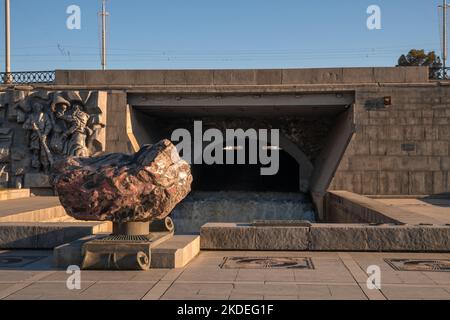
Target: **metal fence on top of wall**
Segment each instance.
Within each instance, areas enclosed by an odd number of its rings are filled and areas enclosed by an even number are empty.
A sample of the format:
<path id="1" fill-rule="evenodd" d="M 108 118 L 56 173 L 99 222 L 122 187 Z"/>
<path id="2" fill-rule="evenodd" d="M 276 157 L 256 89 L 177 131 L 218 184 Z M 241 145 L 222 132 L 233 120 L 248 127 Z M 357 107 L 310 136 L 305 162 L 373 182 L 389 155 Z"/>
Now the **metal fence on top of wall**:
<path id="1" fill-rule="evenodd" d="M 55 79 L 55 71 L 28 71 L 26 72 L 18 72 L 4 73 L 0 73 L 0 84 L 50 84 L 54 83 Z"/>

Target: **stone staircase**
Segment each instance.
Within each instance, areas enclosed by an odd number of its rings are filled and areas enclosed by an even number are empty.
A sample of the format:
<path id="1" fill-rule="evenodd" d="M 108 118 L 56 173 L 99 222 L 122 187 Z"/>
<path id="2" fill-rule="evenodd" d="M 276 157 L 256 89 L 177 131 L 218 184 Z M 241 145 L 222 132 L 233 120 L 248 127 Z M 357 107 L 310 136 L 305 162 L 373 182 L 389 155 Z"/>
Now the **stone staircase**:
<path id="1" fill-rule="evenodd" d="M 30 197 L 30 193 L 28 189 L 20 190 L 8 190 L 0 190 L 0 249 L 52 249 L 66 243 L 88 236 L 104 233 L 110 233 L 112 229 L 111 223 L 107 222 L 80 222 L 68 216 L 59 201 L 58 197 Z"/>
<path id="2" fill-rule="evenodd" d="M 24 198 L 29 198 L 30 196 L 30 189 L 0 189 L 0 201 L 6 200 L 10 200 Z"/>

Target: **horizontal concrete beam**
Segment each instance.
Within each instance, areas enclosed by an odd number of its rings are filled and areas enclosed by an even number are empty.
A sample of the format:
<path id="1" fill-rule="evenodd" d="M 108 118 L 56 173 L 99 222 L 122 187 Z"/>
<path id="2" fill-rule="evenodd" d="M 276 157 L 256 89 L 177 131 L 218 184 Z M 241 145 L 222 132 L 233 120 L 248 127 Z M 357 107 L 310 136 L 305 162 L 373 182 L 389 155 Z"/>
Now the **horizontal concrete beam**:
<path id="1" fill-rule="evenodd" d="M 372 68 L 333 68 L 311 69 L 288 69 L 244 70 L 109 70 L 105 71 L 95 70 L 57 70 L 55 85 L 122 85 L 126 86 L 141 85 L 187 86 L 201 86 L 234 85 L 238 86 L 255 85 L 291 85 L 314 84 L 336 84 L 385 83 L 422 83 L 429 82 L 429 73 L 427 67 L 398 67 Z"/>
<path id="2" fill-rule="evenodd" d="M 347 106 L 355 102 L 355 97 L 354 93 L 311 93 L 309 94 L 291 94 L 277 95 L 273 94 L 267 95 L 226 95 L 222 96 L 210 95 L 179 95 L 175 96 L 161 95 L 137 94 L 128 94 L 128 103 L 134 107 L 227 107 L 247 107 L 254 106 L 258 107 L 267 106 L 275 107 L 292 106 Z"/>
<path id="3" fill-rule="evenodd" d="M 345 224 L 313 224 L 309 227 L 289 226 L 279 227 L 275 226 L 269 227 L 256 226 L 249 224 L 227 223 L 208 223 L 201 228 L 201 250 L 245 250 L 268 251 L 272 250 L 287 251 L 372 251 L 377 252 L 381 251 L 388 252 L 402 251 L 411 252 L 450 252 L 450 226 L 417 226 L 407 225 L 403 226 L 389 225 Z"/>

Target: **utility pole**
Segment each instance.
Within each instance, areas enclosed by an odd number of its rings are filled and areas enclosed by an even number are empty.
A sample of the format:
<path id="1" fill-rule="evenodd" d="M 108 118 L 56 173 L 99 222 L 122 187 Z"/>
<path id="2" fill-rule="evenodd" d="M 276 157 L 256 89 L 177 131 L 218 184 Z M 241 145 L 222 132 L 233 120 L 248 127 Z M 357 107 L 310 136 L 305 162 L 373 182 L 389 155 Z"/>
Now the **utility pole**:
<path id="1" fill-rule="evenodd" d="M 101 56 L 102 64 L 102 70 L 106 70 L 107 60 L 106 56 L 107 54 L 106 50 L 107 40 L 106 41 L 107 35 L 107 25 L 106 27 L 107 21 L 107 17 L 109 14 L 106 10 L 106 0 L 102 0 L 102 10 L 100 14 L 101 15 L 102 23 L 102 33 L 101 37 L 102 45 L 102 58 Z"/>
<path id="2" fill-rule="evenodd" d="M 447 3 L 447 0 L 443 0 L 442 8 L 443 16 L 442 25 L 443 23 L 442 38 L 442 54 L 443 66 L 442 73 L 445 80 L 447 78 L 446 65 L 447 60 L 448 56 L 447 47 L 448 46 L 447 42 L 447 10 L 449 6 Z"/>
<path id="3" fill-rule="evenodd" d="M 4 83 L 7 84 L 11 83 L 11 63 L 10 56 L 11 58 L 10 49 L 11 42 L 10 39 L 10 0 L 5 0 L 5 76 Z"/>

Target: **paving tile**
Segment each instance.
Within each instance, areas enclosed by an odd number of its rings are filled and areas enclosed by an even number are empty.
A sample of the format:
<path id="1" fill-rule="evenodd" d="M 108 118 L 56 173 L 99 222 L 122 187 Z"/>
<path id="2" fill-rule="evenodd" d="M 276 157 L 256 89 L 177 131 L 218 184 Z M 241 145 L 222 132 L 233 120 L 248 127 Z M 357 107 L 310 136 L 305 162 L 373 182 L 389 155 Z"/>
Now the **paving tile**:
<path id="1" fill-rule="evenodd" d="M 83 280 L 89 281 L 93 280 L 98 281 L 130 281 L 138 274 L 142 272 L 138 271 L 85 271 L 81 270 L 81 276 Z"/>
<path id="2" fill-rule="evenodd" d="M 344 299 L 355 300 L 367 300 L 367 298 L 362 291 L 359 286 L 353 285 L 298 285 L 300 290 L 299 297 L 302 300 L 340 300 Z"/>
<path id="3" fill-rule="evenodd" d="M 163 300 L 186 300 L 190 301 L 205 300 L 228 300 L 229 296 L 225 295 L 176 295 L 166 294 L 160 299 Z"/>
<path id="4" fill-rule="evenodd" d="M 364 293 L 359 286 L 341 286 L 329 285 L 328 287 L 330 288 L 332 299 L 343 300 L 367 300 L 367 296 Z"/>
<path id="5" fill-rule="evenodd" d="M 254 284 L 236 283 L 232 292 L 232 294 L 265 295 L 296 295 L 300 292 L 296 284 Z"/>
<path id="6" fill-rule="evenodd" d="M 425 276 L 429 278 L 437 285 L 450 285 L 450 272 L 422 272 Z"/>
<path id="7" fill-rule="evenodd" d="M 229 300 L 237 301 L 241 300 L 245 301 L 246 300 L 250 301 L 251 300 L 264 300 L 264 295 L 260 295 L 254 294 L 256 295 L 248 294 L 231 294 L 229 298 Z"/>
<path id="8" fill-rule="evenodd" d="M 106 299 L 111 300 L 111 299 L 118 300 L 139 300 L 145 296 L 147 292 L 151 290 L 156 283 L 144 282 L 146 283 L 131 283 L 96 283 L 81 293 L 81 298 L 89 300 L 102 300 Z"/>
<path id="9" fill-rule="evenodd" d="M 339 284 L 337 283 L 344 284 L 352 284 L 356 283 L 354 278 L 352 276 L 347 270 L 338 272 L 334 272 L 331 270 L 327 271 L 305 270 L 299 271 L 294 271 L 295 281 L 297 283 L 325 283 Z"/>
<path id="10" fill-rule="evenodd" d="M 174 295 L 172 294 L 181 295 L 225 295 L 229 296 L 233 288 L 233 284 L 213 284 L 191 283 L 175 283 L 167 290 L 166 295 Z"/>
<path id="11" fill-rule="evenodd" d="M 225 257 L 202 257 L 204 258 L 199 258 L 189 264 L 188 267 L 190 269 L 209 267 L 212 268 L 219 268 L 220 266 L 223 262 Z"/>
<path id="12" fill-rule="evenodd" d="M 386 285 L 381 288 L 381 290 L 386 297 L 391 300 L 442 300 L 440 299 L 450 300 L 450 293 L 444 288 L 433 287 L 397 286 L 386 286 Z"/>
<path id="13" fill-rule="evenodd" d="M 416 271 L 398 271 L 394 269 L 384 260 L 387 257 L 385 256 L 371 256 L 363 258 L 359 257 L 355 257 L 354 259 L 358 264 L 364 272 L 370 265 L 375 265 L 380 267 L 381 274 L 381 278 L 382 283 L 387 284 L 412 284 L 431 285 L 435 284 L 432 277 L 428 275 L 429 273 L 420 272 Z"/>
<path id="14" fill-rule="evenodd" d="M 155 282 L 160 280 L 166 276 L 170 270 L 166 269 L 151 269 L 151 270 L 144 272 L 138 272 L 129 280 L 132 281 L 142 281 L 147 282 L 145 281 Z"/>
<path id="15" fill-rule="evenodd" d="M 269 295 L 265 295 L 264 298 L 264 300 L 274 300 L 272 301 L 279 300 L 298 300 L 299 298 L 299 297 L 295 295 L 279 296 Z"/>
<path id="16" fill-rule="evenodd" d="M 237 276 L 236 281 L 266 281 L 289 282 L 294 282 L 295 280 L 294 271 L 289 269 L 285 270 L 276 270 L 272 269 L 268 270 L 262 269 L 240 269 Z"/>
<path id="17" fill-rule="evenodd" d="M 59 282 L 57 283 L 47 283 L 38 282 L 33 283 L 19 291 L 5 298 L 5 300 L 36 300 L 47 299 L 51 300 L 56 299 L 60 299 L 64 298 L 69 299 L 74 298 L 79 295 L 93 284 L 92 282 L 85 283 L 81 283 L 81 290 L 69 290 L 66 285 L 66 283 Z"/>
<path id="18" fill-rule="evenodd" d="M 39 273 L 38 271 L 28 271 L 4 270 L 0 270 L 0 282 L 17 282 L 26 281 L 26 280 L 31 278 Z"/>
<path id="19" fill-rule="evenodd" d="M 199 268 L 191 269 L 193 268 L 188 268 L 181 274 L 178 280 L 185 281 L 235 281 L 239 270 L 235 269 L 230 269 L 208 268 Z"/>
<path id="20" fill-rule="evenodd" d="M 332 296 L 330 288 L 326 285 L 305 285 L 301 284 L 303 285 L 298 285 L 299 291 L 299 298 L 302 300 L 328 300 L 332 298 Z"/>
<path id="21" fill-rule="evenodd" d="M 81 270 L 81 281 L 131 281 L 135 277 L 142 273 L 137 271 L 91 271 Z M 58 271 L 53 274 L 41 280 L 43 281 L 66 281 L 69 275 L 64 271 Z"/>
<path id="22" fill-rule="evenodd" d="M 14 285 L 14 283 L 0 283 L 0 292 L 1 292 Z"/>

